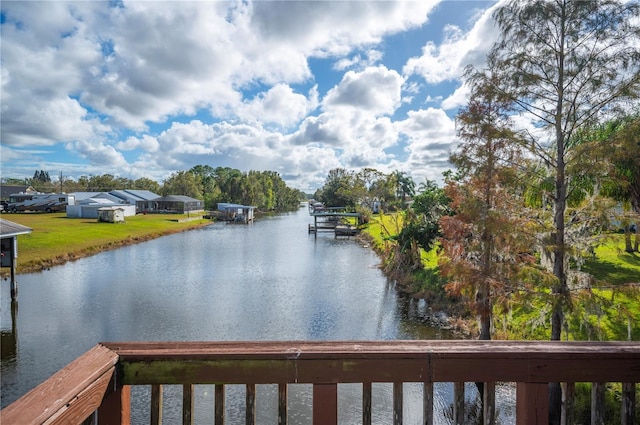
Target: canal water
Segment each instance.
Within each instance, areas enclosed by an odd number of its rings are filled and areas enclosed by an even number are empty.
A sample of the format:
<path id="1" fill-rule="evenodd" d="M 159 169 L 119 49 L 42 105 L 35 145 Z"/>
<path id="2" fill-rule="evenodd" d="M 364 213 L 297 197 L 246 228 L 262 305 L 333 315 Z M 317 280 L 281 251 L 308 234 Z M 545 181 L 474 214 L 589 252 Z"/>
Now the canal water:
<path id="1" fill-rule="evenodd" d="M 99 254 L 36 273 L 18 275 L 19 295 L 17 305 L 10 302 L 8 281 L 2 281 L 1 304 L 2 352 L 1 367 L 1 404 L 5 407 L 96 344 L 103 341 L 167 341 L 451 339 L 452 333 L 433 326 L 427 304 L 399 296 L 378 268 L 379 259 L 369 247 L 362 246 L 352 238 L 335 238 L 332 233 L 307 234 L 307 226 L 311 221 L 306 207 L 294 212 L 263 218 L 250 225 L 231 225 L 220 223 Z M 345 384 L 339 388 L 340 423 L 357 423 L 361 414 L 360 387 Z M 291 389 L 291 423 L 310 423 L 311 386 L 300 385 Z M 258 386 L 258 423 L 277 423 L 277 389 L 271 386 Z M 384 425 L 391 420 L 391 385 L 374 385 L 374 421 Z M 196 423 L 212 423 L 213 386 L 196 386 Z M 405 384 L 405 423 L 420 423 L 422 393 L 418 385 Z M 230 387 L 227 405 L 228 423 L 244 423 L 243 387 Z M 132 394 L 134 424 L 148 423 L 149 389 L 135 387 Z M 165 398 L 165 423 L 178 422 L 182 388 L 167 387 Z M 452 391 L 447 384 L 437 385 L 436 415 L 440 423 L 446 423 Z M 470 385 L 467 397 L 474 398 L 474 389 Z"/>

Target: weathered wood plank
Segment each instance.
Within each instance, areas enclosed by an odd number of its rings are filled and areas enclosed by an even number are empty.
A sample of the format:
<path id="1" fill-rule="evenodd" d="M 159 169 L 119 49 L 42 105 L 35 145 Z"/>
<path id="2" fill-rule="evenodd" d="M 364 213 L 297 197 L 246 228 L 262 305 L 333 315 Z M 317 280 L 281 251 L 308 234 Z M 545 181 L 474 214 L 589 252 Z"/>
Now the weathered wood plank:
<path id="1" fill-rule="evenodd" d="M 91 393 L 91 397 L 82 403 L 87 405 L 82 409 L 88 411 L 86 416 L 98 408 L 105 393 L 98 394 L 99 391 L 107 391 L 111 389 L 108 385 L 96 386 L 96 382 L 102 378 L 101 384 L 104 384 L 104 380 L 108 381 L 113 373 L 114 367 L 118 359 L 118 355 L 108 348 L 101 345 L 97 345 L 59 371 L 15 402 L 0 411 L 0 422 L 9 424 L 36 423 L 41 424 L 58 415 L 60 410 L 68 410 L 68 406 L 78 400 L 79 395 L 87 390 Z M 68 413 L 75 415 L 74 410 Z M 104 390 L 98 390 L 99 386 Z"/>
<path id="2" fill-rule="evenodd" d="M 65 425 L 69 423 L 78 423 L 83 421 L 95 411 L 96 411 L 102 402 L 104 397 L 107 392 L 108 385 L 112 380 L 116 368 L 112 368 L 88 386 L 66 405 L 57 412 L 45 422 L 46 424 L 57 425 Z"/>
<path id="3" fill-rule="evenodd" d="M 214 350 L 221 358 L 251 355 L 255 358 L 262 356 L 269 358 L 286 356 L 291 357 L 320 355 L 324 358 L 360 357 L 368 357 L 372 354 L 396 353 L 408 356 L 426 353 L 451 355 L 470 354 L 484 357 L 488 354 L 498 355 L 502 358 L 517 358 L 530 356 L 554 358 L 559 356 L 584 355 L 600 355 L 620 357 L 627 355 L 633 357 L 637 355 L 639 342 L 629 341 L 587 342 L 573 341 L 566 342 L 552 341 L 513 341 L 445 340 L 430 340 L 414 341 L 396 340 L 392 341 L 279 341 L 179 342 L 115 342 L 102 344 L 124 356 L 136 356 L 148 354 L 154 356 L 180 356 L 186 354 L 195 358 L 199 355 L 208 357 Z"/>
<path id="4" fill-rule="evenodd" d="M 549 420 L 548 399 L 548 383 L 534 383 L 518 382 L 516 389 L 516 425 L 547 425 Z"/>
<path id="5" fill-rule="evenodd" d="M 464 389 L 465 382 L 454 382 L 454 391 L 453 414 L 453 421 L 455 425 L 463 425 L 465 422 L 464 399 L 465 387 Z"/>
<path id="6" fill-rule="evenodd" d="M 591 425 L 604 425 L 605 407 L 605 383 L 597 382 L 592 383 L 591 396 Z"/>
<path id="7" fill-rule="evenodd" d="M 246 395 L 245 399 L 246 415 L 246 425 L 255 425 L 256 421 L 256 384 L 246 384 Z"/>
<path id="8" fill-rule="evenodd" d="M 159 384 L 154 384 L 151 388 L 151 419 L 150 421 L 151 425 L 162 425 L 163 401 L 163 386 Z"/>
<path id="9" fill-rule="evenodd" d="M 179 359 L 145 360 L 125 358 L 120 361 L 123 376 L 123 382 L 132 385 L 167 384 L 214 384 L 218 383 L 233 384 L 248 384 L 313 383 L 360 383 L 368 380 L 376 382 L 390 382 L 401 380 L 408 382 L 424 382 L 428 376 L 426 359 L 397 359 L 392 361 L 376 359 L 351 359 L 273 360 L 259 359 L 195 360 Z"/>
<path id="10" fill-rule="evenodd" d="M 364 382 L 363 385 L 362 416 L 363 414 L 363 425 L 371 425 L 372 421 L 372 382 Z"/>
<path id="11" fill-rule="evenodd" d="M 287 425 L 288 421 L 288 384 L 278 384 L 278 425 Z"/>
<path id="12" fill-rule="evenodd" d="M 390 382 L 401 380 L 408 382 L 452 382 L 465 381 L 480 382 L 503 381 L 539 382 L 578 381 L 601 381 L 640 382 L 640 369 L 636 367 L 640 359 L 640 345 L 636 342 L 572 342 L 452 341 L 418 341 L 292 342 L 273 342 L 171 343 L 166 345 L 153 343 L 114 343 L 108 345 L 119 353 L 125 372 L 125 383 L 137 384 L 182 382 L 205 383 L 225 382 L 234 383 L 257 383 L 314 382 Z M 187 364 L 180 364 L 180 360 L 189 360 Z M 592 362 L 595 355 L 600 361 Z M 142 361 L 145 365 L 135 365 Z"/>
<path id="13" fill-rule="evenodd" d="M 215 387 L 215 406 L 214 417 L 215 415 L 214 421 L 215 425 L 225 425 L 225 386 L 222 384 L 216 384 Z"/>
<path id="14" fill-rule="evenodd" d="M 573 425 L 575 422 L 575 383 L 571 382 L 566 382 L 561 384 L 562 386 L 562 404 L 561 421 L 561 425 Z"/>
<path id="15" fill-rule="evenodd" d="M 495 425 L 496 421 L 495 398 L 495 382 L 485 382 L 483 389 L 483 398 L 482 402 L 483 412 L 483 419 L 484 425 Z"/>
<path id="16" fill-rule="evenodd" d="M 337 384 L 313 384 L 313 398 L 312 415 L 314 424 L 333 425 L 337 425 Z"/>
<path id="17" fill-rule="evenodd" d="M 423 421 L 424 425 L 432 425 L 434 417 L 433 416 L 433 407 L 434 399 L 433 382 L 425 382 L 423 385 Z"/>
<path id="18" fill-rule="evenodd" d="M 194 401 L 194 386 L 191 384 L 184 384 L 183 387 L 183 393 L 182 416 L 182 421 L 183 425 L 193 425 L 194 421 L 193 419 Z"/>
<path id="19" fill-rule="evenodd" d="M 393 382 L 393 425 L 402 425 L 403 421 L 403 382 Z"/>
<path id="20" fill-rule="evenodd" d="M 622 416 L 621 421 L 622 425 L 633 425 L 635 420 L 636 406 L 636 385 L 633 383 L 622 383 Z"/>
<path id="21" fill-rule="evenodd" d="M 131 397 L 130 395 L 131 387 L 126 385 L 124 386 L 117 386 L 114 392 L 108 395 L 106 399 L 104 399 L 98 410 L 98 421 L 99 425 L 129 425 L 131 421 Z"/>

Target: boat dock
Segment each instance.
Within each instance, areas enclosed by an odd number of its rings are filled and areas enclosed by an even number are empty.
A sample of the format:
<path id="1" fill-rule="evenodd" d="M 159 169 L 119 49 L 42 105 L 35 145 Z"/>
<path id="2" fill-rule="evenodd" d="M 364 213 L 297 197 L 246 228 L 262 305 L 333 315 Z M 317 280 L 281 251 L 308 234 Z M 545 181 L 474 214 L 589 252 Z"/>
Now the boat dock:
<path id="1" fill-rule="evenodd" d="M 358 222 L 362 214 L 358 213 L 335 212 L 331 211 L 323 211 L 321 212 L 313 212 L 309 214 L 314 218 L 314 223 L 309 225 L 308 230 L 309 234 L 314 233 L 317 237 L 317 233 L 323 231 L 330 232 L 334 232 L 336 237 L 341 236 L 355 236 L 359 231 L 356 225 L 349 223 L 349 219 L 355 218 Z"/>

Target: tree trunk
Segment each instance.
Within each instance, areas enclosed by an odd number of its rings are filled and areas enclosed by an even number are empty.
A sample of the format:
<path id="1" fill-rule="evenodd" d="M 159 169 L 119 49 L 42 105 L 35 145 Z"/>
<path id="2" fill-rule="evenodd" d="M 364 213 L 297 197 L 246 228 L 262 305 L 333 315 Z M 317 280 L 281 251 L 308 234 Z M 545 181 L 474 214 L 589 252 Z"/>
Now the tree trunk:
<path id="1" fill-rule="evenodd" d="M 631 225 L 627 223 L 624 227 L 625 250 L 625 252 L 630 253 L 634 252 L 635 250 L 632 244 L 631 235 Z M 636 242 L 637 240 L 637 235 L 636 237 Z"/>

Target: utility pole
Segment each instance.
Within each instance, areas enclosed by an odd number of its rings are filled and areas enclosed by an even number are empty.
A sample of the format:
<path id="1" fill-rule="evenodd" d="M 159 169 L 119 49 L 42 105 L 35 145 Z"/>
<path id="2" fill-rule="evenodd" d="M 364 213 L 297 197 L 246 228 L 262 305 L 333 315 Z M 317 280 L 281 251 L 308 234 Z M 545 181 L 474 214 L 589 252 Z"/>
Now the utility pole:
<path id="1" fill-rule="evenodd" d="M 60 189 L 60 193 L 63 193 L 63 174 L 61 170 L 59 175 Z"/>

